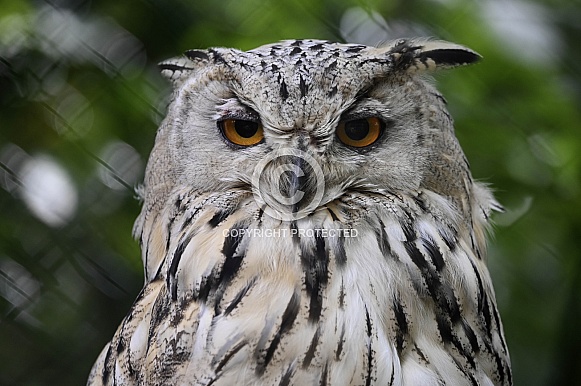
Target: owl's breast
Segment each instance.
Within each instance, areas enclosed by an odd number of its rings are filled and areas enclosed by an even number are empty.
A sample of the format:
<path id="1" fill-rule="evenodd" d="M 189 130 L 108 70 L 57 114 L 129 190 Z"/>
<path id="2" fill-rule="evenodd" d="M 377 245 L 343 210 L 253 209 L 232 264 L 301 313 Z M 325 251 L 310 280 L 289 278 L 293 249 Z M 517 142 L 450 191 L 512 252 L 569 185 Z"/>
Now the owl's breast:
<path id="1" fill-rule="evenodd" d="M 363 229 L 344 227 L 328 214 L 290 224 L 261 219 L 242 226 L 236 222 L 217 227 L 217 232 L 223 236 L 222 249 L 222 260 L 197 271 L 190 265 L 187 271 L 177 268 L 177 292 L 190 300 L 204 303 L 203 313 L 208 313 L 208 323 L 195 327 L 204 329 L 204 343 L 193 352 L 191 361 L 197 364 L 191 376 L 198 377 L 197 372 L 212 374 L 213 384 L 252 383 L 277 384 L 286 378 L 291 384 L 317 384 L 321 382 L 334 385 L 369 384 L 386 384 L 393 378 L 399 378 L 394 319 L 388 316 L 394 275 L 373 234 Z M 201 230 L 189 243 L 196 243 L 205 238 Z M 201 248 L 192 248 L 192 260 L 200 262 L 201 258 L 194 256 Z M 218 249 L 213 256 L 220 256 Z"/>
<path id="2" fill-rule="evenodd" d="M 395 385 L 408 384 L 487 384 L 497 369 L 505 365 L 494 320 L 494 299 L 489 297 L 489 280 L 472 253 L 467 252 L 459 230 L 422 211 L 422 205 L 396 198 L 378 203 L 368 200 L 365 208 L 357 208 L 355 217 L 338 205 L 330 205 L 305 218 L 290 222 L 273 219 L 241 200 L 232 206 L 213 206 L 207 197 L 201 205 L 194 202 L 169 222 L 167 251 L 156 276 L 146 287 L 110 345 L 119 351 L 116 357 L 103 354 L 104 368 L 130 378 L 132 373 L 149 384 L 265 384 Z"/>

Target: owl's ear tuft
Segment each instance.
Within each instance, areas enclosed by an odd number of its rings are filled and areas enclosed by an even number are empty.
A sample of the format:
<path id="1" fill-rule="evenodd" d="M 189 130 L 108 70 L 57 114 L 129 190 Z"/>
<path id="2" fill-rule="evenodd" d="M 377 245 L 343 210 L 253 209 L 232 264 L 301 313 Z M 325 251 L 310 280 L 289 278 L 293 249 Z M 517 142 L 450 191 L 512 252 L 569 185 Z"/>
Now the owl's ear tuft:
<path id="1" fill-rule="evenodd" d="M 389 53 L 394 63 L 394 68 L 399 71 L 404 71 L 408 73 L 412 73 L 437 70 L 456 67 L 466 65 L 477 62 L 481 57 L 478 53 L 463 46 L 456 44 L 443 41 L 417 41 L 404 39 L 398 41 L 390 48 Z"/>
<path id="2" fill-rule="evenodd" d="M 191 75 L 191 71 L 195 69 L 190 60 L 184 57 L 179 57 L 175 58 L 169 59 L 158 64 L 159 69 L 160 69 L 162 76 L 171 81 L 174 87 L 175 88 L 179 87 L 188 76 Z"/>
<path id="3" fill-rule="evenodd" d="M 189 50 L 184 53 L 185 56 L 169 59 L 158 64 L 162 74 L 164 77 L 172 82 L 175 88 L 179 87 L 183 82 L 186 79 L 190 76 L 192 71 L 194 71 L 201 66 L 206 64 L 209 60 L 209 57 L 206 51 L 202 50 Z"/>
<path id="4" fill-rule="evenodd" d="M 208 54 L 207 51 L 203 50 L 189 50 L 184 53 L 184 55 L 192 61 L 196 62 L 197 61 L 207 61 L 210 59 Z"/>

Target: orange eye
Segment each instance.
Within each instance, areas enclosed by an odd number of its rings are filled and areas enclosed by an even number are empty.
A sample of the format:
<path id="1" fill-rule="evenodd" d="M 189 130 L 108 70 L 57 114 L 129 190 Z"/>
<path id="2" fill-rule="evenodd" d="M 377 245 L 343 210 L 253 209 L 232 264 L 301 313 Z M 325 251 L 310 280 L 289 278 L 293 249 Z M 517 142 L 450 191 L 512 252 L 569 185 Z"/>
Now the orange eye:
<path id="1" fill-rule="evenodd" d="M 264 136 L 262 125 L 258 122 L 235 119 L 226 119 L 218 123 L 219 126 L 227 140 L 236 145 L 243 146 L 250 146 L 258 144 L 263 140 Z"/>
<path id="2" fill-rule="evenodd" d="M 348 146 L 360 148 L 368 146 L 374 143 L 380 136 L 382 127 L 382 123 L 380 119 L 376 117 L 369 117 L 371 118 L 358 119 L 347 121 L 341 121 L 337 129 L 337 135 L 341 142 Z"/>

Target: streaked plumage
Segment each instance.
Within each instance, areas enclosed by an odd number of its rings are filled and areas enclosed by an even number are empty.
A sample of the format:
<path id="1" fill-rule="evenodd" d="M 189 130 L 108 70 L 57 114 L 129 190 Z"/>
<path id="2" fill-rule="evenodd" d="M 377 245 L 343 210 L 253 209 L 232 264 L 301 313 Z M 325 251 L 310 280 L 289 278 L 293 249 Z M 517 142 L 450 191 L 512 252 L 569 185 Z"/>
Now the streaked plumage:
<path id="1" fill-rule="evenodd" d="M 421 75 L 424 71 L 473 63 L 479 56 L 466 48 L 445 42 L 401 40 L 380 48 L 307 40 L 281 42 L 246 52 L 223 48 L 186 52 L 186 56 L 160 64 L 163 74 L 175 84 L 174 96 L 150 157 L 143 191 L 144 205 L 134 231 L 142 246 L 146 283 L 130 312 L 96 362 L 89 379 L 88 385 L 512 385 L 509 356 L 485 259 L 489 213 L 500 208 L 487 188 L 472 180 L 468 164 L 454 135 L 453 125 L 441 96 Z M 378 116 L 383 126 L 380 138 L 365 148 L 348 147 L 335 135 L 340 122 L 360 120 Z M 224 118 L 259 122 L 264 131 L 263 141 L 251 146 L 233 146 L 219 131 Z M 306 202 L 318 196 L 318 205 L 306 215 L 293 216 L 307 205 L 304 201 L 274 209 L 291 213 L 289 218 L 276 217 L 271 206 L 260 205 L 251 187 L 258 170 L 265 202 L 279 194 L 288 198 L 300 190 Z M 322 196 L 316 194 L 322 183 L 312 164 L 287 155 L 256 169 L 256 164 L 280 149 L 294 149 L 315 161 L 324 176 Z M 304 176 L 281 174 L 279 166 L 289 164 L 304 171 Z"/>

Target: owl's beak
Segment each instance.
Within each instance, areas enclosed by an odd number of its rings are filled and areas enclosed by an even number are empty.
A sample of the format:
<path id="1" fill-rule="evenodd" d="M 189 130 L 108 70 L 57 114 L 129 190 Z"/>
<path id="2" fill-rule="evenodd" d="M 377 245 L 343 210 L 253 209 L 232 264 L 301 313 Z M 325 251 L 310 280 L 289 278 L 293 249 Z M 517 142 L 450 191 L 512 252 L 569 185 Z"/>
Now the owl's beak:
<path id="1" fill-rule="evenodd" d="M 291 168 L 281 176 L 281 186 L 285 186 L 281 190 L 281 194 L 288 199 L 291 204 L 292 213 L 298 213 L 301 208 L 301 202 L 305 197 L 306 189 L 308 189 L 309 181 L 309 174 L 306 174 L 304 170 L 304 160 L 299 157 L 295 157 L 294 161 Z"/>
<path id="2" fill-rule="evenodd" d="M 324 184 L 325 183 L 321 168 L 311 156 L 299 150 L 289 148 L 273 152 L 268 158 L 267 162 L 261 163 L 262 169 L 258 172 L 259 176 L 257 180 L 259 186 L 252 186 L 260 197 L 261 205 L 273 212 L 275 217 L 287 220 L 295 220 L 306 216 L 313 212 L 319 205 L 325 189 Z"/>

